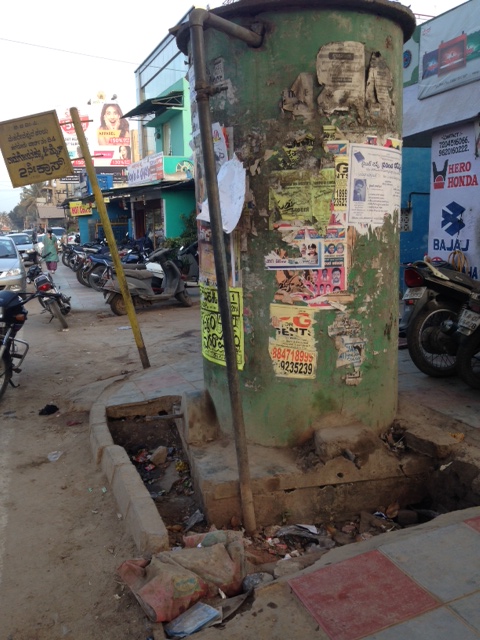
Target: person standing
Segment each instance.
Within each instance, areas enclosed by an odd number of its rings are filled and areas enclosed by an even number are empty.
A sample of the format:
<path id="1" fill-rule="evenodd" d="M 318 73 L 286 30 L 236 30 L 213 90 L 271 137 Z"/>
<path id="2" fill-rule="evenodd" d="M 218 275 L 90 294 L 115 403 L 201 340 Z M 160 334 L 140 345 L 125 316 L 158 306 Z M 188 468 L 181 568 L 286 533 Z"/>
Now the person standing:
<path id="1" fill-rule="evenodd" d="M 41 255 L 46 263 L 48 271 L 53 274 L 56 270 L 59 259 L 57 249 L 57 238 L 53 232 L 51 228 L 48 228 L 45 234 L 43 242 L 44 246 Z"/>

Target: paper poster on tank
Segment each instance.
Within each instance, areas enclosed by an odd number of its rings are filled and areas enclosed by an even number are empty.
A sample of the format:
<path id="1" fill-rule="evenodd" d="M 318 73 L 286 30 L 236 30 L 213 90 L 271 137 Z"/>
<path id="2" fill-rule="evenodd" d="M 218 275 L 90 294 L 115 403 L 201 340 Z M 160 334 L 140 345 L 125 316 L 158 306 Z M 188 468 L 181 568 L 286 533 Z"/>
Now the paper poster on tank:
<path id="1" fill-rule="evenodd" d="M 466 274 L 478 280 L 480 265 L 480 244 L 479 240 L 480 214 L 478 204 L 480 200 L 480 160 L 476 157 L 477 141 L 475 128 L 472 123 L 443 130 L 432 137 L 432 151 L 428 253 L 431 258 L 447 260 L 452 252 L 461 251 L 467 262 Z"/>
<path id="2" fill-rule="evenodd" d="M 204 358 L 219 365 L 226 366 L 223 333 L 219 307 L 217 288 L 200 284 L 200 296 L 202 343 L 202 354 Z M 238 369 L 243 371 L 244 363 L 244 341 L 243 318 L 243 290 L 239 288 L 230 288 L 230 302 Z"/>
<path id="3" fill-rule="evenodd" d="M 355 107 L 358 114 L 363 116 L 365 105 L 365 55 L 364 46 L 361 42 L 353 41 L 340 41 L 326 44 L 321 47 L 317 55 L 316 66 L 318 84 L 323 88 L 318 98 L 318 104 L 320 111 L 329 114 L 336 112 L 346 112 Z"/>
<path id="4" fill-rule="evenodd" d="M 270 317 L 271 325 L 275 334 L 269 338 L 269 353 L 276 376 L 303 379 L 312 379 L 316 377 L 317 361 L 317 353 L 314 334 L 315 317 L 312 310 L 287 306 L 273 303 L 270 307 Z"/>
<path id="5" fill-rule="evenodd" d="M 295 270 L 291 268 L 275 271 L 276 289 L 274 296 L 274 301 L 283 304 L 322 309 L 332 308 L 331 301 L 336 301 L 336 296 L 341 296 L 341 292 L 346 289 L 346 270 L 344 266 L 328 268 Z"/>
<path id="6" fill-rule="evenodd" d="M 323 241 L 318 239 L 310 239 L 307 235 L 307 238 L 296 239 L 288 242 L 288 248 L 278 247 L 265 256 L 265 268 L 269 270 L 284 269 L 296 270 L 308 268 L 313 269 L 321 267 L 323 260 Z"/>
<path id="7" fill-rule="evenodd" d="M 348 224 L 354 226 L 360 231 L 365 232 L 369 226 L 373 227 L 382 226 L 388 216 L 394 218 L 395 214 L 400 211 L 401 181 L 401 151 L 391 148 L 363 144 L 351 143 L 349 157 L 348 194 Z"/>
<path id="8" fill-rule="evenodd" d="M 314 226 L 324 236 L 326 228 L 330 221 L 335 185 L 335 170 L 332 168 L 320 170 L 316 175 L 306 171 L 297 171 L 289 170 L 272 172 L 272 179 L 269 192 L 269 208 L 272 224 L 280 221 L 294 223 L 305 222 Z"/>
<path id="9" fill-rule="evenodd" d="M 335 184 L 334 207 L 335 211 L 345 211 L 347 208 L 347 198 L 348 176 L 348 170 L 349 166 L 348 159 L 344 154 L 340 156 L 336 156 L 334 160 L 335 164 Z"/>

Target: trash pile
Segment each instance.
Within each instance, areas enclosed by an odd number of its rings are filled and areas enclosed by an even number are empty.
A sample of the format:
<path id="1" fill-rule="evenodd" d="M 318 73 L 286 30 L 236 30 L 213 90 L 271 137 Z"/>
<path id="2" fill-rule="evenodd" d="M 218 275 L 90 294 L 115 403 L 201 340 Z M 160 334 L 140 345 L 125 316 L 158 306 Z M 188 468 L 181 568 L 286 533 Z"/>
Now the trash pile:
<path id="1" fill-rule="evenodd" d="M 295 573 L 314 563 L 332 548 L 365 540 L 377 535 L 432 519 L 440 514 L 430 510 L 417 508 L 401 509 L 399 503 L 395 502 L 386 507 L 381 507 L 373 513 L 362 511 L 358 518 L 340 523 L 331 523 L 321 526 L 306 524 L 268 526 L 252 537 L 245 536 L 242 528 L 218 530 L 213 527 L 207 532 L 187 532 L 205 519 L 198 509 L 180 526 L 183 532 L 182 545 L 150 557 L 127 560 L 118 569 L 119 577 L 130 589 L 151 621 L 164 623 L 164 629 L 168 637 L 185 637 L 208 626 L 221 624 L 240 610 L 255 589 L 281 577 Z"/>

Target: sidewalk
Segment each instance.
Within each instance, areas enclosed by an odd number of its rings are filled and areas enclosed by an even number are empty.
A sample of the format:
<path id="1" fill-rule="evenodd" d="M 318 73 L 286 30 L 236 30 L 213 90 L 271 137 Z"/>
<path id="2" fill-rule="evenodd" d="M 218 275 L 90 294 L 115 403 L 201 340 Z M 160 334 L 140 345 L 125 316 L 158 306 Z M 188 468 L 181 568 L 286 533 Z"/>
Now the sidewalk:
<path id="1" fill-rule="evenodd" d="M 219 629 L 211 628 L 194 635 L 200 640 L 213 640 L 221 634 L 228 635 L 229 640 L 301 638 L 316 638 L 327 640 L 480 640 L 480 507 L 444 514 L 427 524 L 375 537 L 370 540 L 333 549 L 308 569 L 257 589 L 250 609 L 239 614 Z M 480 429 L 480 395 L 457 379 L 432 379 L 417 371 L 405 349 L 399 353 L 399 403 L 409 402 L 414 406 L 425 406 L 446 417 L 461 421 L 472 430 Z M 203 376 L 201 358 L 192 357 L 188 366 L 165 366 L 140 372 L 113 389 L 108 399 L 108 406 L 150 401 L 166 395 L 180 395 L 184 392 L 203 389 Z M 67 291 L 69 282 L 76 309 L 102 311 L 102 294 L 82 288 L 71 271 L 61 269 L 54 279 Z"/>

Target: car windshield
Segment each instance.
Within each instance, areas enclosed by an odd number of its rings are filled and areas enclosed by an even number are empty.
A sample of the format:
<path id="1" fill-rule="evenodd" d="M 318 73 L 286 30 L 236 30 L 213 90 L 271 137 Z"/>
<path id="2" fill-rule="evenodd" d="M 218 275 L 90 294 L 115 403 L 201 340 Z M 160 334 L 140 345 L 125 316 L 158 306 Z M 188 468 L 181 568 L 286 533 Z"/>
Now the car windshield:
<path id="1" fill-rule="evenodd" d="M 26 234 L 19 234 L 14 236 L 10 236 L 10 237 L 16 245 L 29 244 L 30 244 L 30 240 L 28 235 Z"/>
<path id="2" fill-rule="evenodd" d="M 1 238 L 0 241 L 0 258 L 16 258 L 17 254 L 13 243 L 11 239 Z"/>

